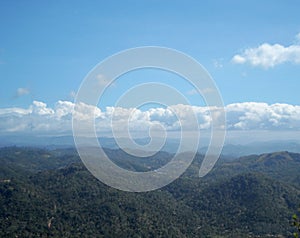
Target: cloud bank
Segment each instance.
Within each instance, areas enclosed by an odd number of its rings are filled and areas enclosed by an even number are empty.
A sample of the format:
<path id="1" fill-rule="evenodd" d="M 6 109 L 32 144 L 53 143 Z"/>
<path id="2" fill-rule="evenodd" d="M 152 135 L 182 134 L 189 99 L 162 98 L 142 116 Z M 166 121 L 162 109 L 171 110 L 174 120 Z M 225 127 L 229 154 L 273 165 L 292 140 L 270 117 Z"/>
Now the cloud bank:
<path id="1" fill-rule="evenodd" d="M 99 108 L 90 105 L 80 104 L 80 108 L 74 116 L 78 120 L 83 121 L 82 126 L 86 122 L 91 120 L 95 115 L 95 127 L 98 132 L 102 132 L 111 131 L 111 118 L 114 117 L 114 130 L 124 130 L 124 123 L 128 123 L 129 117 L 129 128 L 133 131 L 147 131 L 151 126 L 160 125 L 170 131 L 179 131 L 182 123 L 188 125 L 191 117 L 191 109 L 196 113 L 200 130 L 206 130 L 210 129 L 211 123 L 210 111 L 208 107 L 201 107 L 186 105 L 176 105 L 165 108 L 151 108 L 145 111 L 135 109 L 108 107 L 103 111 Z M 72 133 L 72 114 L 74 107 L 74 103 L 67 101 L 58 101 L 53 108 L 49 107 L 44 102 L 35 101 L 27 108 L 6 108 L 0 109 L 0 130 L 2 134 L 13 133 L 29 133 L 46 135 L 51 134 L 59 135 Z M 282 104 L 278 103 L 274 104 L 270 104 L 255 102 L 246 102 L 230 104 L 225 107 L 227 117 L 227 130 L 233 131 L 240 130 L 273 130 L 277 131 L 284 130 L 300 130 L 300 106 L 296 105 Z M 178 113 L 182 119 L 181 125 L 174 113 Z M 213 110 L 217 111 L 217 107 Z"/>
<path id="2" fill-rule="evenodd" d="M 280 44 L 273 44 L 265 43 L 258 46 L 259 47 L 245 49 L 241 54 L 237 54 L 232 58 L 232 62 L 239 64 L 243 64 L 248 63 L 254 66 L 260 66 L 267 69 L 275 66 L 281 64 L 289 62 L 296 64 L 300 64 L 300 32 L 296 37 L 296 43 L 289 46 L 284 46 Z"/>

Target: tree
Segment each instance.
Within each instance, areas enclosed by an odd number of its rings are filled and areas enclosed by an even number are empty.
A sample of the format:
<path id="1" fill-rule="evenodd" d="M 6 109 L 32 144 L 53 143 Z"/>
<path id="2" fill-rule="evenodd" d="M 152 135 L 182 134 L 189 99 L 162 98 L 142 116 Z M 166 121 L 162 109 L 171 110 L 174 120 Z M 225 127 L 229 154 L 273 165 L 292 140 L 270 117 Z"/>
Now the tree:
<path id="1" fill-rule="evenodd" d="M 292 218 L 293 222 L 292 220 L 292 224 L 297 230 L 298 231 L 294 232 L 294 236 L 295 238 L 299 238 L 300 230 L 300 218 L 296 215 L 298 214 L 294 214 Z M 300 208 L 299 207 L 298 212 L 300 212 Z"/>

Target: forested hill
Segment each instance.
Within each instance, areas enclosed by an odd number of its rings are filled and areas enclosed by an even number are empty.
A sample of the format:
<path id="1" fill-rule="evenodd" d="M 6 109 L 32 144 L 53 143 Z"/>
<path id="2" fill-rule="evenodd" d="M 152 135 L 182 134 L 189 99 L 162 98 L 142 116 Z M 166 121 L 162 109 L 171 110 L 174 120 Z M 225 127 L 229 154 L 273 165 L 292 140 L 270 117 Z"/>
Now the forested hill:
<path id="1" fill-rule="evenodd" d="M 220 160 L 217 165 L 209 175 L 201 179 L 196 176 L 202 156 L 198 155 L 194 162 L 185 175 L 166 187 L 156 191 L 144 193 L 129 193 L 116 190 L 107 186 L 95 179 L 83 165 L 73 149 L 53 150 L 47 150 L 28 148 L 9 147 L 0 149 L 0 237 L 291 237 L 293 229 L 290 224 L 292 214 L 296 211 L 300 201 L 300 154 L 281 152 L 243 157 L 235 160 Z M 119 150 L 106 150 L 117 164 L 125 168 L 138 171 L 145 171 L 166 163 L 172 156 L 162 152 L 152 157 L 141 160 L 128 156 Z"/>

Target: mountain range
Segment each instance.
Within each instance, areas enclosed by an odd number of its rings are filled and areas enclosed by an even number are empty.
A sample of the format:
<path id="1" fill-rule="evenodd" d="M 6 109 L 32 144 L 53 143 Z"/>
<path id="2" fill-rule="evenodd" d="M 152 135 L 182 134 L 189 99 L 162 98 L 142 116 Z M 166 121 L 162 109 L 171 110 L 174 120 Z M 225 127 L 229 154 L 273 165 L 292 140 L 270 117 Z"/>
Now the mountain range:
<path id="1" fill-rule="evenodd" d="M 250 143 L 244 143 L 240 144 L 227 142 L 222 149 L 222 155 L 226 156 L 230 158 L 235 158 L 247 155 L 254 154 L 270 153 L 276 151 L 288 151 L 298 153 L 300 153 L 300 141 L 296 140 L 279 140 L 275 139 L 273 140 L 252 142 Z M 13 146 L 26 147 L 34 147 L 52 149 L 63 149 L 73 147 L 75 147 L 74 138 L 68 135 L 64 136 L 36 136 L 23 134 L 25 135 L 6 135 L 0 136 L 0 148 Z M 173 138 L 167 138 L 161 150 L 169 153 L 173 153 L 177 151 L 180 140 Z M 118 149 L 120 148 L 115 139 L 111 137 L 98 137 L 99 144 L 104 148 L 113 149 Z M 199 144 L 198 151 L 201 154 L 205 154 L 207 150 L 208 140 L 202 139 Z M 149 143 L 150 138 L 138 138 L 134 140 L 137 144 L 144 145 Z M 128 138 L 119 138 L 123 145 L 127 145 L 128 149 L 136 149 L 129 147 L 133 144 L 128 143 Z M 190 151 L 190 148 L 183 148 L 183 151 Z M 85 138 L 88 145 L 89 139 Z"/>
<path id="2" fill-rule="evenodd" d="M 152 192 L 140 193 L 131 193 L 120 191 L 105 185 L 92 176 L 82 163 L 74 148 L 47 149 L 23 147 L 5 147 L 0 149 L 0 237 L 7 237 L 291 237 L 294 230 L 291 224 L 291 218 L 300 203 L 300 154 L 285 151 L 233 158 L 224 157 L 219 160 L 213 170 L 202 179 L 197 176 L 203 155 L 198 154 L 189 169 L 178 179 L 164 188 Z M 142 159 L 133 157 L 120 150 L 104 149 L 110 158 L 121 167 L 135 171 L 143 171 L 155 169 L 166 163 L 172 158 L 172 154 L 161 152 L 151 157 Z"/>

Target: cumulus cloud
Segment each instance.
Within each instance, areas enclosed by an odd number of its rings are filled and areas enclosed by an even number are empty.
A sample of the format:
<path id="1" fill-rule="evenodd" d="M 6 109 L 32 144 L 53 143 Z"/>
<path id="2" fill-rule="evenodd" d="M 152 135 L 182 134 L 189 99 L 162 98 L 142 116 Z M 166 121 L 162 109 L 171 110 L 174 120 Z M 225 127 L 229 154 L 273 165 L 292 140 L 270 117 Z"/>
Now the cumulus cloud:
<path id="1" fill-rule="evenodd" d="M 244 130 L 260 130 L 289 130 L 291 129 L 296 130 L 300 130 L 300 106 L 296 106 L 287 104 L 278 104 L 280 103 L 270 105 L 265 103 L 248 102 L 246 103 L 237 103 L 226 106 L 227 116 L 227 129 Z"/>
<path id="2" fill-rule="evenodd" d="M 232 58 L 232 62 L 237 64 L 241 64 L 248 63 L 254 66 L 260 66 L 267 69 L 275 66 L 281 64 L 289 62 L 296 64 L 300 64 L 300 32 L 296 37 L 296 43 L 288 46 L 284 46 L 280 44 L 273 44 L 265 43 L 258 46 L 259 47 L 245 49 L 241 54 L 237 54 Z"/>
<path id="3" fill-rule="evenodd" d="M 84 129 L 84 123 L 89 122 L 95 118 L 95 128 L 99 132 L 111 131 L 112 124 L 111 119 L 113 118 L 114 130 L 124 130 L 124 124 L 128 122 L 130 130 L 137 131 L 145 131 L 156 125 L 162 125 L 166 130 L 175 131 L 180 130 L 181 126 L 193 130 L 194 128 L 189 127 L 190 122 L 195 113 L 199 123 L 198 128 L 204 130 L 210 129 L 212 120 L 212 115 L 218 117 L 219 108 L 212 108 L 179 104 L 164 108 L 151 108 L 145 111 L 133 108 L 109 107 L 102 111 L 100 108 L 82 103 L 78 103 L 73 119 L 81 121 Z M 34 101 L 28 108 L 8 108 L 0 109 L 0 131 L 3 133 L 29 133 L 52 134 L 71 134 L 72 128 L 72 117 L 75 105 L 72 101 L 58 101 L 53 107 L 49 107 L 45 102 Z M 253 102 L 238 103 L 230 104 L 225 107 L 227 115 L 227 130 L 300 130 L 300 106 L 280 103 L 272 104 Z"/>

